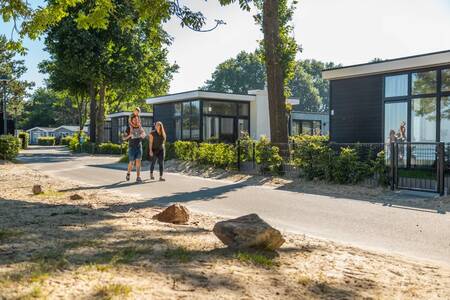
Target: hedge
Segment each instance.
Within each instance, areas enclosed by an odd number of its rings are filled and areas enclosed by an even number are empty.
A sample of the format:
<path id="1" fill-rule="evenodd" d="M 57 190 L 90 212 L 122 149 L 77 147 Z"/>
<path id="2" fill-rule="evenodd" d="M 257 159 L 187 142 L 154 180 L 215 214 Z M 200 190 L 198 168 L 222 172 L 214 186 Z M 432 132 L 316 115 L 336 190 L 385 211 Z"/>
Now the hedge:
<path id="1" fill-rule="evenodd" d="M 61 139 L 60 144 L 63 145 L 69 146 L 71 141 L 72 141 L 72 136 L 66 136 L 62 138 Z"/>
<path id="2" fill-rule="evenodd" d="M 19 138 L 21 143 L 21 148 L 23 149 L 27 149 L 29 144 L 29 140 L 30 138 L 28 133 L 26 132 L 20 132 L 18 135 Z"/>
<path id="3" fill-rule="evenodd" d="M 13 160 L 18 154 L 20 150 L 20 145 L 21 143 L 19 139 L 11 135 L 0 135 L 0 159 L 7 160 Z"/>
<path id="4" fill-rule="evenodd" d="M 38 140 L 38 145 L 49 146 L 54 146 L 56 144 L 56 140 L 55 137 L 49 136 L 47 137 L 39 137 Z"/>

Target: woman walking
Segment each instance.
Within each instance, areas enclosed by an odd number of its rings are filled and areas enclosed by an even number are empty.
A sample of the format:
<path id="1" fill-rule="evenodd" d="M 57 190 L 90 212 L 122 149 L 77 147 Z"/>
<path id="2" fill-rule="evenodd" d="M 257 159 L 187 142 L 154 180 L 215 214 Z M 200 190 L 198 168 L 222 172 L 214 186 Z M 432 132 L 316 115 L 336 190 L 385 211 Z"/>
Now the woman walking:
<path id="1" fill-rule="evenodd" d="M 158 161 L 160 178 L 159 176 L 159 181 L 166 181 L 163 177 L 165 150 L 166 134 L 162 122 L 158 121 L 155 125 L 155 130 L 152 130 L 149 135 L 149 155 L 151 160 L 150 173 L 150 179 L 153 180 L 154 178 L 153 173 L 156 161 Z"/>
<path id="2" fill-rule="evenodd" d="M 142 148 L 142 141 L 145 137 L 145 132 L 140 124 L 138 116 L 132 114 L 130 121 L 130 126 L 128 131 L 127 129 L 127 134 L 124 138 L 124 140 L 128 140 L 128 151 L 129 161 L 126 179 L 128 182 L 130 179 L 130 174 L 132 169 L 135 163 L 137 176 L 136 181 L 138 183 L 142 183 L 142 180 L 140 176 L 141 163 L 143 151 Z"/>

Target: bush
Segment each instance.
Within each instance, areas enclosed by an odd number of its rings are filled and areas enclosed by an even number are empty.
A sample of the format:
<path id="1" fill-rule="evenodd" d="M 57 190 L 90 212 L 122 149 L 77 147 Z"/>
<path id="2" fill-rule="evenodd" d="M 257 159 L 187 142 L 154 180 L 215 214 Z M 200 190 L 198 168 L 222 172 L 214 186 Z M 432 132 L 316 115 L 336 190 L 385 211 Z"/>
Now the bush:
<path id="1" fill-rule="evenodd" d="M 263 136 L 256 144 L 255 154 L 256 158 L 256 163 L 260 165 L 261 171 L 264 173 L 269 172 L 273 174 L 277 174 L 281 173 L 282 167 L 282 162 L 283 160 L 279 153 L 279 148 L 275 146 L 272 146 L 267 138 Z"/>
<path id="2" fill-rule="evenodd" d="M 292 146 L 292 155 L 294 164 L 298 166 L 302 171 L 303 176 L 310 180 L 316 179 L 323 180 L 331 180 L 331 175 L 332 160 L 333 153 L 331 149 L 328 145 L 328 136 L 319 136 L 301 135 L 299 136 L 295 136 L 291 138 Z"/>
<path id="3" fill-rule="evenodd" d="M 72 136 L 66 136 L 62 138 L 61 139 L 61 145 L 64 145 L 69 146 L 71 141 L 72 141 Z"/>
<path id="4" fill-rule="evenodd" d="M 38 137 L 38 145 L 47 146 L 54 146 L 56 144 L 56 140 L 55 137 L 49 136 Z"/>
<path id="5" fill-rule="evenodd" d="M 18 135 L 19 138 L 21 143 L 21 148 L 23 149 L 27 149 L 29 144 L 29 140 L 30 138 L 28 133 L 26 132 L 20 132 Z"/>
<path id="6" fill-rule="evenodd" d="M 198 145 L 196 142 L 186 141 L 176 141 L 174 144 L 174 150 L 176 157 L 182 160 L 189 161 L 194 161 L 198 159 L 198 155 L 199 149 Z"/>
<path id="7" fill-rule="evenodd" d="M 236 147 L 231 144 L 219 143 L 215 144 L 207 143 L 200 143 L 198 150 L 198 160 L 202 163 L 208 165 L 212 165 L 216 167 L 227 168 L 231 168 L 229 167 L 235 166 L 237 158 L 236 151 Z"/>
<path id="8" fill-rule="evenodd" d="M 165 149 L 166 151 L 165 156 L 165 160 L 170 160 L 176 158 L 175 149 L 174 144 L 172 143 L 166 142 L 165 145 Z"/>
<path id="9" fill-rule="evenodd" d="M 333 163 L 334 161 L 332 172 L 334 181 L 341 184 L 353 183 L 357 183 L 367 177 L 370 173 L 370 169 L 369 165 L 358 160 L 358 155 L 356 149 L 352 149 L 348 147 L 345 147 L 341 149 L 339 156 L 333 159 Z"/>
<path id="10" fill-rule="evenodd" d="M 384 151 L 380 151 L 375 159 L 371 161 L 371 174 L 375 175 L 378 179 L 378 183 L 383 186 L 385 186 L 389 185 L 389 169 L 387 166 L 385 157 L 385 153 Z"/>
<path id="11" fill-rule="evenodd" d="M 20 145 L 21 143 L 19 139 L 11 135 L 0 135 L 0 159 L 7 160 L 13 160 L 18 154 L 20 149 Z"/>
<path id="12" fill-rule="evenodd" d="M 128 144 L 126 143 L 125 143 L 121 145 L 108 142 L 109 143 L 102 143 L 97 145 L 95 149 L 96 150 L 95 153 L 104 154 L 119 154 L 119 155 L 127 152 L 127 148 Z"/>

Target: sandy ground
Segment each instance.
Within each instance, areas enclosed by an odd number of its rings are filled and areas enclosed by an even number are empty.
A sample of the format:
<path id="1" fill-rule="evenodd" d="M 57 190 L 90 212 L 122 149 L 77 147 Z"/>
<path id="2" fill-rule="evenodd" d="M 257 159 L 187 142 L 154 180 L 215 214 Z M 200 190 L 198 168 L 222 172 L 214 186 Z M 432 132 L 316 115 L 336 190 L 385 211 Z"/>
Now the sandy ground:
<path id="1" fill-rule="evenodd" d="M 94 298 L 103 299 L 285 299 L 450 299 L 450 268 L 401 257 L 378 253 L 299 235 L 283 233 L 287 241 L 277 253 L 235 252 L 224 247 L 210 230 L 219 219 L 213 216 L 193 214 L 189 225 L 173 225 L 161 223 L 151 218 L 162 208 L 139 204 L 137 200 L 126 195 L 95 189 L 78 191 L 76 184 L 43 175 L 22 166 L 6 164 L 0 166 L 0 299 L 90 299 Z M 33 184 L 42 184 L 45 194 L 33 195 L 31 191 Z M 76 193 L 82 196 L 83 200 L 70 200 L 70 196 Z"/>

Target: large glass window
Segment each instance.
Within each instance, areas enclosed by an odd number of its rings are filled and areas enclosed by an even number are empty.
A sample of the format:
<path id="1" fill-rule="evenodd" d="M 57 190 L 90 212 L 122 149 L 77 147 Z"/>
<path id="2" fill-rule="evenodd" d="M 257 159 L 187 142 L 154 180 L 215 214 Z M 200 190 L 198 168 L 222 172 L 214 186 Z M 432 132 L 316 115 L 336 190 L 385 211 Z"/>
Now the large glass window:
<path id="1" fill-rule="evenodd" d="M 412 73 L 411 77 L 412 95 L 431 94 L 436 93 L 436 83 L 437 85 L 436 76 L 436 71 L 430 71 L 426 72 L 422 72 Z"/>
<path id="2" fill-rule="evenodd" d="M 411 106 L 411 142 L 436 142 L 436 98 L 416 98 L 412 99 Z"/>
<path id="3" fill-rule="evenodd" d="M 200 101 L 192 101 L 191 104 L 191 139 L 194 140 L 199 140 L 200 138 Z"/>
<path id="4" fill-rule="evenodd" d="M 190 123 L 191 107 L 191 103 L 189 102 L 183 102 L 182 121 L 182 139 L 187 140 L 191 139 L 190 130 Z"/>
<path id="5" fill-rule="evenodd" d="M 384 131 L 384 136 L 386 143 L 393 142 L 397 140 L 402 141 L 406 141 L 407 135 L 407 128 L 406 128 L 408 112 L 408 107 L 407 102 L 393 102 L 389 103 L 385 103 L 384 118 L 384 124 L 385 122 Z"/>
<path id="6" fill-rule="evenodd" d="M 177 118 L 173 121 L 175 121 L 175 138 L 176 140 L 180 140 L 182 138 L 181 133 L 181 118 Z"/>
<path id="7" fill-rule="evenodd" d="M 407 96 L 408 94 L 408 76 L 407 74 L 403 74 L 401 75 L 389 76 L 385 77 L 385 97 L 392 97 Z"/>
<path id="8" fill-rule="evenodd" d="M 205 101 L 203 105 L 203 113 L 205 114 L 214 115 L 235 116 L 237 115 L 237 107 L 236 103 L 232 102 L 207 101 Z"/>
<path id="9" fill-rule="evenodd" d="M 176 117 L 180 117 L 182 112 L 182 104 L 180 103 L 175 103 L 174 106 L 174 116 Z"/>
<path id="10" fill-rule="evenodd" d="M 293 120 L 291 130 L 291 135 L 320 135 L 321 133 L 321 121 L 315 120 Z"/>
<path id="11" fill-rule="evenodd" d="M 203 136 L 204 140 L 217 139 L 218 141 L 219 137 L 219 117 L 211 116 L 205 116 L 203 119 Z"/>
<path id="12" fill-rule="evenodd" d="M 450 92 L 450 69 L 443 69 L 441 72 L 441 83 L 442 81 L 441 87 L 441 91 L 446 92 Z"/>
<path id="13" fill-rule="evenodd" d="M 440 140 L 441 142 L 450 143 L 450 96 L 446 96 L 448 97 L 442 97 L 441 100 L 441 126 L 440 131 L 441 129 L 440 136 Z"/>

